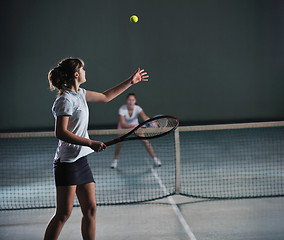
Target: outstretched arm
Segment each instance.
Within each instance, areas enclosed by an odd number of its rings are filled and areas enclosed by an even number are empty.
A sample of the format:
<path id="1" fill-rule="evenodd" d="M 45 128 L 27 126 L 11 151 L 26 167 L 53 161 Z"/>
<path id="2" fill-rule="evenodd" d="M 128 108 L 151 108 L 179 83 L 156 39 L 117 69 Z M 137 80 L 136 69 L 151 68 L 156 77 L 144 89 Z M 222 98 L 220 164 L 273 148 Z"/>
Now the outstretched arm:
<path id="1" fill-rule="evenodd" d="M 141 71 L 139 67 L 138 69 L 130 78 L 126 80 L 114 87 L 105 91 L 106 92 L 100 93 L 92 91 L 86 91 L 86 98 L 87 102 L 108 102 L 115 98 L 129 88 L 130 86 L 142 81 L 148 81 L 149 76 L 147 74 L 144 70 L 143 68 Z"/>

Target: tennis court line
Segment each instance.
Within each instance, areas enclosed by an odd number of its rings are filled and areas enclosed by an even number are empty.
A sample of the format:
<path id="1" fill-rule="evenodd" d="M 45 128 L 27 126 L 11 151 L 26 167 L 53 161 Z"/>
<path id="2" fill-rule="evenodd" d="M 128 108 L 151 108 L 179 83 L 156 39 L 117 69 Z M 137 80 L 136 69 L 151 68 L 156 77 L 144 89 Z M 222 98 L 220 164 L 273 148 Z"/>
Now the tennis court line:
<path id="1" fill-rule="evenodd" d="M 168 196 L 167 198 L 169 202 L 172 207 L 180 222 L 188 236 L 190 240 L 197 240 L 183 216 L 172 196 Z M 148 164 L 151 166 L 151 170 L 153 175 L 159 184 L 165 195 L 169 195 L 170 194 L 169 192 L 163 183 L 156 170 L 150 165 L 149 160 L 147 157 Z"/>

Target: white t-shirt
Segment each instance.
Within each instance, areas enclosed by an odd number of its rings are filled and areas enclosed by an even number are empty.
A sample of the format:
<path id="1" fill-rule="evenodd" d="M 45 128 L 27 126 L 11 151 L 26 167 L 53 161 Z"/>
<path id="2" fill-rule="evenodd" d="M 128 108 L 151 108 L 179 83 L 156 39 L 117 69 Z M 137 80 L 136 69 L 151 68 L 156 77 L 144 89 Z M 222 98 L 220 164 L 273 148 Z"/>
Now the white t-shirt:
<path id="1" fill-rule="evenodd" d="M 69 131 L 78 136 L 90 139 L 87 130 L 88 129 L 89 113 L 88 106 L 86 100 L 86 90 L 81 88 L 80 87 L 78 93 L 72 91 L 68 89 L 58 96 L 55 101 L 52 108 L 52 112 L 56 120 L 57 116 L 63 116 L 65 115 L 70 116 L 67 128 Z M 60 157 L 60 162 L 66 162 L 71 163 L 82 157 L 95 151 L 86 146 L 82 146 L 69 143 L 59 140 L 54 160 L 58 160 Z"/>
<path id="2" fill-rule="evenodd" d="M 134 106 L 133 112 L 131 116 L 129 116 L 129 112 L 128 111 L 126 103 L 125 105 L 122 105 L 119 109 L 119 115 L 123 116 L 125 119 L 125 123 L 131 125 L 137 125 L 139 124 L 138 119 L 138 117 L 143 108 L 139 107 L 141 106 L 135 105 Z"/>

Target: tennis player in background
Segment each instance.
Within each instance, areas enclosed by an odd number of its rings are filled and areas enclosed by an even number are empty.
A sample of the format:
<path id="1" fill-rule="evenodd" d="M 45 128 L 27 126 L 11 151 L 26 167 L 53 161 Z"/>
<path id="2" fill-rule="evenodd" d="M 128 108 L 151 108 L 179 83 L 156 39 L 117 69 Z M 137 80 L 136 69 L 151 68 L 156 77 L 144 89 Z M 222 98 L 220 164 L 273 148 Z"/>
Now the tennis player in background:
<path id="1" fill-rule="evenodd" d="M 71 214 L 73 206 L 75 193 L 79 201 L 83 216 L 81 226 L 82 235 L 84 240 L 95 240 L 95 218 L 96 210 L 95 185 L 92 173 L 87 160 L 87 155 L 95 151 L 98 152 L 102 151 L 107 147 L 104 143 L 90 139 L 87 132 L 89 116 L 89 112 L 87 102 L 109 102 L 127 89 L 132 85 L 142 81 L 148 81 L 148 77 L 147 73 L 139 69 L 129 78 L 116 86 L 102 93 L 85 90 L 79 86 L 86 81 L 84 66 L 84 62 L 78 58 L 69 58 L 61 61 L 58 66 L 50 70 L 48 77 L 51 90 L 58 89 L 58 95 L 53 105 L 52 110 L 55 120 L 55 132 L 56 136 L 59 140 L 54 160 L 54 173 L 56 188 L 56 211 L 48 225 L 45 233 L 44 240 L 50 240 L 57 239 L 65 223 Z"/>
<path id="2" fill-rule="evenodd" d="M 119 118 L 118 129 L 131 129 L 136 127 L 139 123 L 138 118 L 139 116 L 145 121 L 149 119 L 149 117 L 145 114 L 143 110 L 140 106 L 136 105 L 136 95 L 133 93 L 129 93 L 127 96 L 126 100 L 126 104 L 121 106 L 119 109 Z M 160 160 L 156 157 L 152 146 L 149 142 L 148 140 L 142 140 L 142 142 L 152 158 L 154 162 L 154 165 L 159 167 L 162 165 L 161 164 Z M 122 147 L 122 142 L 116 144 L 114 159 L 114 160 L 111 165 L 111 168 L 117 168 L 118 161 Z"/>

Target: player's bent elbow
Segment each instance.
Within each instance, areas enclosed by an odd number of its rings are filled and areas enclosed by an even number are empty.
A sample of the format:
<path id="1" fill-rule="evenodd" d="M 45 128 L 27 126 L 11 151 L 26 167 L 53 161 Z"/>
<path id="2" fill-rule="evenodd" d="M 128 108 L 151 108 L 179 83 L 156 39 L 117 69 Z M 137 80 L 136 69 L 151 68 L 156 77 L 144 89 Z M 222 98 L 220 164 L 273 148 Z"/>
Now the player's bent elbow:
<path id="1" fill-rule="evenodd" d="M 55 131 L 55 134 L 56 138 L 61 140 L 61 133 L 57 131 Z"/>
<path id="2" fill-rule="evenodd" d="M 55 131 L 55 135 L 57 139 L 62 140 L 64 141 L 65 137 L 65 135 L 64 131 L 56 129 Z"/>
<path id="3" fill-rule="evenodd" d="M 92 101 L 95 102 L 104 103 L 108 103 L 108 102 L 112 100 L 110 99 L 109 99 L 106 97 L 102 98 L 101 98 L 96 101 Z"/>
<path id="4" fill-rule="evenodd" d="M 105 98 L 103 101 L 103 103 L 107 103 L 111 101 L 111 99 Z"/>
<path id="5" fill-rule="evenodd" d="M 114 97 L 112 97 L 111 93 L 110 95 L 108 91 L 107 91 L 103 93 L 102 94 L 102 98 L 101 96 L 100 102 L 107 103 L 111 101 Z"/>
<path id="6" fill-rule="evenodd" d="M 113 98 L 109 97 L 105 95 L 105 98 L 103 100 L 104 103 L 106 103 L 110 102 Z"/>

